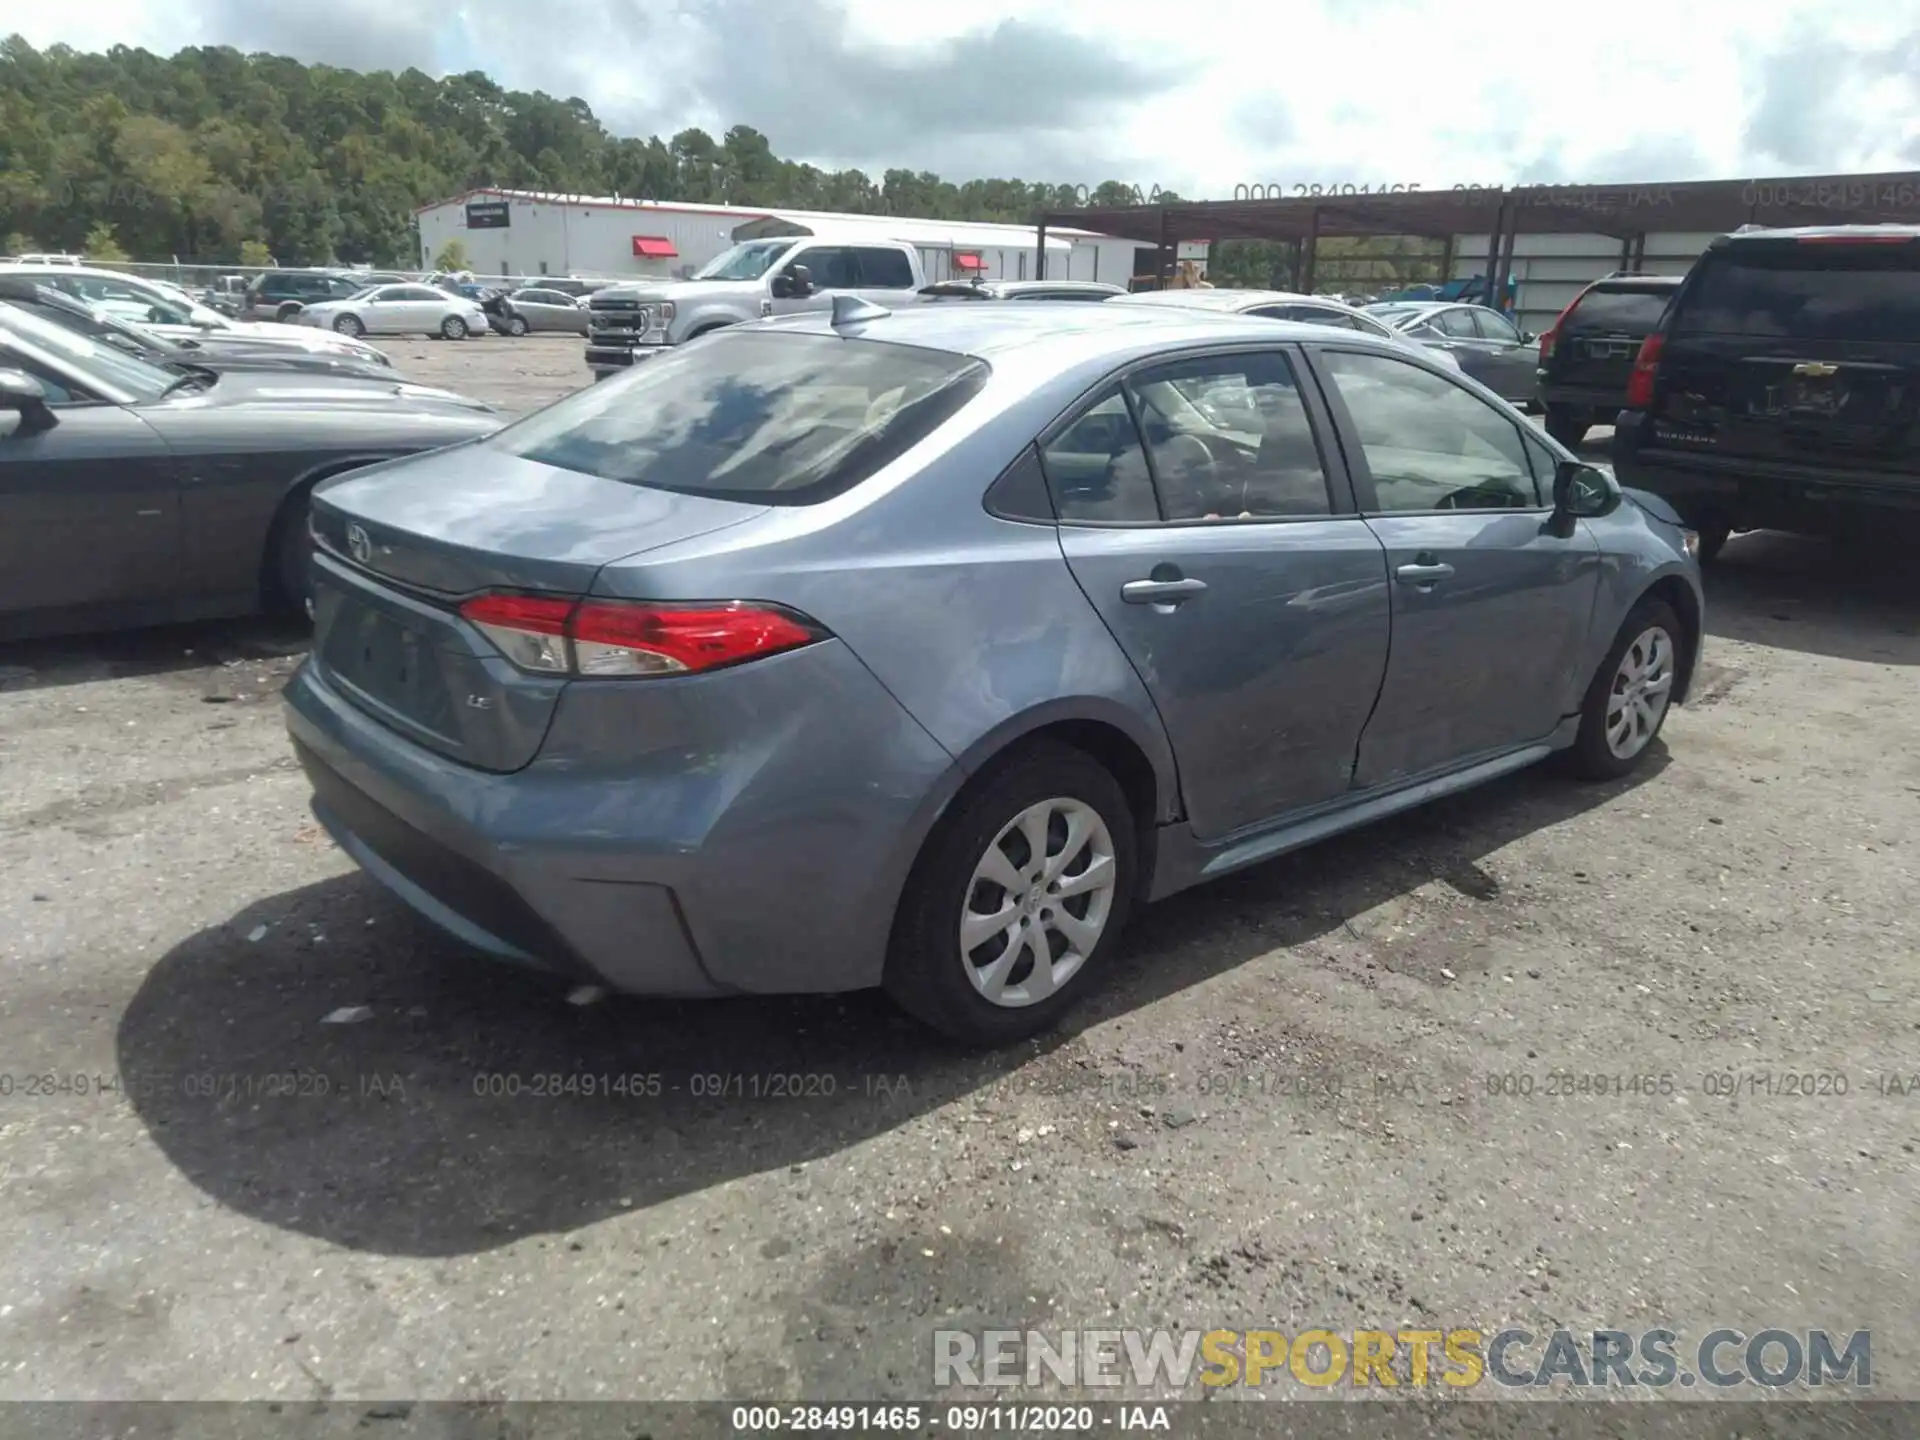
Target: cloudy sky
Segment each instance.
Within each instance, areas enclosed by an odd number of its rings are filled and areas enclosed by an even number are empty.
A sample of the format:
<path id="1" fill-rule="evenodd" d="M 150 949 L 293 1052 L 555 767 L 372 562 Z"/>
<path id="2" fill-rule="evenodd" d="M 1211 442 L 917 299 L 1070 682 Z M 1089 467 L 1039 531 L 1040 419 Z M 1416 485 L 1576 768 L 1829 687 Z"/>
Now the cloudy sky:
<path id="1" fill-rule="evenodd" d="M 1596 183 L 1920 168 L 1920 0 L 1689 0 L 1672 8 L 1560 1 L 1529 6 L 1464 0 L 1218 0 L 1188 8 L 1155 0 L 1065 0 L 1051 7 L 986 0 L 938 8 L 892 0 L 333 0 L 91 0 L 83 6 L 34 5 L 12 22 L 30 42 L 96 49 L 123 42 L 167 53 L 188 44 L 227 44 L 360 68 L 483 69 L 505 85 L 584 97 L 614 131 L 646 134 L 747 123 L 767 133 L 777 153 L 831 167 L 931 169 L 951 179 L 999 175 L 1077 184 L 1110 180 L 1224 199 L 1241 183 L 1315 184 Z"/>

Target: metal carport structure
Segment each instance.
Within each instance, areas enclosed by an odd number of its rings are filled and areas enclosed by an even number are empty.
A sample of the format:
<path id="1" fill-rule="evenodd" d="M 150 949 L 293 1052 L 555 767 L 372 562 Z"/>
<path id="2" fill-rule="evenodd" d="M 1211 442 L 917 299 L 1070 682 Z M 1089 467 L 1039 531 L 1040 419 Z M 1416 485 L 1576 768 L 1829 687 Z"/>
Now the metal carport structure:
<path id="1" fill-rule="evenodd" d="M 1107 234 L 1158 247 L 1156 274 L 1163 283 L 1170 275 L 1179 243 L 1237 240 L 1283 241 L 1295 244 L 1293 290 L 1312 292 L 1316 243 L 1322 237 L 1407 236 L 1445 241 L 1449 271 L 1459 235 L 1487 235 L 1488 295 L 1499 296 L 1512 270 L 1515 237 L 1521 234 L 1594 234 L 1619 239 L 1621 269 L 1637 269 L 1649 234 L 1673 232 L 1729 232 L 1749 223 L 1773 227 L 1837 224 L 1920 223 L 1920 171 L 1606 186 L 1545 185 L 1187 202 L 1140 206 L 1046 211 L 1035 217 L 1042 257 L 1047 229 L 1065 227 Z"/>

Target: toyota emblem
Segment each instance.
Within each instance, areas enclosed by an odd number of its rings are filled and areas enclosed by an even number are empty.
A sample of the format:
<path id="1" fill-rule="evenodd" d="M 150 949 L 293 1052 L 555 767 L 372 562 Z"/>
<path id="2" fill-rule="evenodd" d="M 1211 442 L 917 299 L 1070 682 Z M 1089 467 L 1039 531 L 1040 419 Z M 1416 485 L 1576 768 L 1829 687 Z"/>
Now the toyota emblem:
<path id="1" fill-rule="evenodd" d="M 346 540 L 349 553 L 355 561 L 364 564 L 371 560 L 373 552 L 373 544 L 367 531 L 360 524 L 350 524 L 346 531 Z"/>

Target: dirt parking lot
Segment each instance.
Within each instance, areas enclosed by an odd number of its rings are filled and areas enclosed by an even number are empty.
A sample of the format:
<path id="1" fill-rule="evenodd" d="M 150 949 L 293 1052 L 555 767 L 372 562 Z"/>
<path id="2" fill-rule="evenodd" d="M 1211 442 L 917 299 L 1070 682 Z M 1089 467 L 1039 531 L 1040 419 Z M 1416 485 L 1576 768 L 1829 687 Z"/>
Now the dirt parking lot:
<path id="1" fill-rule="evenodd" d="M 0 648 L 0 1157 L 10 1242 L 0 1249 L 0 1398 L 733 1398 L 925 1396 L 935 1326 L 1503 1327 L 1872 1329 L 1876 1393 L 1920 1398 L 1914 1291 L 1920 1044 L 1912 899 L 1920 837 L 1920 618 L 1904 559 L 1761 535 L 1736 539 L 1709 580 L 1709 651 L 1696 695 L 1634 783 L 1586 788 L 1533 772 L 1153 907 L 1072 1032 L 997 1058 L 950 1052 L 875 999 L 570 1005 L 565 988 L 472 959 L 366 882 L 312 824 L 275 703 L 301 637 L 253 623 Z M 396 345 L 416 377 L 530 409 L 586 381 L 576 340 Z M 540 1077 L 605 1077 L 590 1096 Z"/>

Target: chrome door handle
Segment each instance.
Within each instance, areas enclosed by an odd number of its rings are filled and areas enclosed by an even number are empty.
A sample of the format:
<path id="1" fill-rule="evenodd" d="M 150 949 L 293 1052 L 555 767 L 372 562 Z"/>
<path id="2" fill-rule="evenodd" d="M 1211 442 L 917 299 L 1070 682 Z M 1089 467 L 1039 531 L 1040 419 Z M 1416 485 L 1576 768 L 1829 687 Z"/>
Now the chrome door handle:
<path id="1" fill-rule="evenodd" d="M 1122 587 L 1122 600 L 1132 604 L 1175 604 L 1207 590 L 1206 583 L 1193 577 L 1172 580 L 1137 580 L 1126 582 Z"/>
<path id="2" fill-rule="evenodd" d="M 1444 563 L 1434 564 L 1406 564 L 1398 567 L 1395 573 L 1398 580 L 1404 583 L 1417 584 L 1429 584 L 1451 577 L 1454 573 L 1454 567 Z"/>

